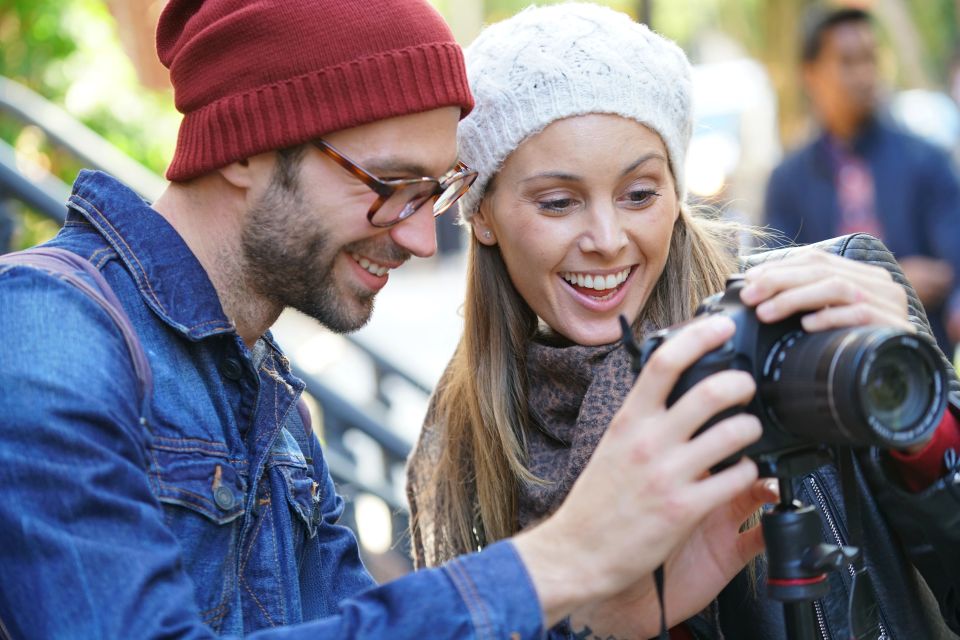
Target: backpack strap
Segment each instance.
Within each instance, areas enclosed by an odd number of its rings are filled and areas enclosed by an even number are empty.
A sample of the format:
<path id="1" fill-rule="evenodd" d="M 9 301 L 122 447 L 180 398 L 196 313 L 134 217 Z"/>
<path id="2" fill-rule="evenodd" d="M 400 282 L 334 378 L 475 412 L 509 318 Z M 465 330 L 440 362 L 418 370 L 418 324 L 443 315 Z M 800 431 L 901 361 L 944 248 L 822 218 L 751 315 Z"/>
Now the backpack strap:
<path id="1" fill-rule="evenodd" d="M 130 354 L 140 388 L 141 414 L 141 423 L 146 424 L 152 390 L 152 371 L 137 334 L 127 314 L 112 288 L 99 271 L 90 261 L 70 251 L 59 248 L 42 246 L 0 256 L 0 265 L 17 265 L 28 266 L 45 271 L 75 286 L 102 307 L 112 319 L 121 332 Z"/>

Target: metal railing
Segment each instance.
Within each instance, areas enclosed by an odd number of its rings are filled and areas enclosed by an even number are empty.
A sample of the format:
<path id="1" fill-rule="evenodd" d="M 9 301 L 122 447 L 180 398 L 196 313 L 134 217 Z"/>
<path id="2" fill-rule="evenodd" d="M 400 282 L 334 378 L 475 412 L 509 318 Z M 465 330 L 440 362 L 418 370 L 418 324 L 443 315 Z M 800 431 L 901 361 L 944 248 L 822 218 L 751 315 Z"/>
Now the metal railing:
<path id="1" fill-rule="evenodd" d="M 407 513 L 402 490 L 403 467 L 411 445 L 315 376 L 308 373 L 294 359 L 293 370 L 306 384 L 306 392 L 315 399 L 321 410 L 314 418 L 319 424 L 324 440 L 324 450 L 331 474 L 348 503 L 344 516 L 345 525 L 357 527 L 350 498 L 363 494 L 375 495 L 389 507 L 394 552 L 406 560 Z M 149 200 L 156 199 L 165 188 L 165 181 L 134 161 L 60 108 L 23 86 L 0 76 L 0 111 L 27 125 L 38 127 L 56 145 L 68 151 L 87 166 L 110 173 Z M 16 200 L 44 216 L 59 223 L 64 222 L 69 187 L 56 177 L 20 158 L 9 144 L 0 140 L 0 200 Z M 359 341 L 347 337 L 353 347 L 361 351 L 371 361 L 375 375 L 375 401 L 386 406 L 390 400 L 383 381 L 396 376 L 425 395 L 430 393 L 429 386 L 395 365 L 386 357 Z M 351 442 L 359 439 L 372 444 L 378 455 L 373 456 L 376 468 L 371 468 L 370 456 L 363 460 Z"/>

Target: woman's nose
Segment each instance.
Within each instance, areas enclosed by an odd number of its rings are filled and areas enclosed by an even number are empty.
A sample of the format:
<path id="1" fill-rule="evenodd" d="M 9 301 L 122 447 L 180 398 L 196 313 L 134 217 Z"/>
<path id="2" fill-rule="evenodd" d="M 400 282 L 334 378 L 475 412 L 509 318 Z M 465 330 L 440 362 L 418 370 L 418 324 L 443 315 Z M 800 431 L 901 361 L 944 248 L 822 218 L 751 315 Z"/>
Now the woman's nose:
<path id="1" fill-rule="evenodd" d="M 580 249 L 587 253 L 597 253 L 607 256 L 616 256 L 626 247 L 628 241 L 626 232 L 623 226 L 620 213 L 611 205 L 597 205 L 590 210 L 591 215 L 584 217 L 589 220 L 588 228 L 584 229 L 580 239 Z"/>

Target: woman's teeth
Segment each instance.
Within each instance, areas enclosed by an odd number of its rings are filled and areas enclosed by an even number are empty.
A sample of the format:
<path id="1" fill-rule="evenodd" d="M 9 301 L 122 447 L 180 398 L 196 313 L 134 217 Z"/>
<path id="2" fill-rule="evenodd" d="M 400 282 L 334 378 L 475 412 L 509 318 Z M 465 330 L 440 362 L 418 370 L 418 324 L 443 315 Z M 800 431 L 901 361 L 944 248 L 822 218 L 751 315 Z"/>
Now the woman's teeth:
<path id="1" fill-rule="evenodd" d="M 389 270 L 389 268 L 375 263 L 364 257 L 357 254 L 351 254 L 351 257 L 363 268 L 372 274 L 378 276 L 384 276 Z"/>
<path id="2" fill-rule="evenodd" d="M 601 275 L 595 275 L 572 272 L 565 272 L 560 274 L 562 278 L 571 284 L 577 286 L 598 291 L 605 291 L 619 287 L 627 278 L 630 273 L 630 268 L 627 268 L 622 271 L 615 274 Z"/>

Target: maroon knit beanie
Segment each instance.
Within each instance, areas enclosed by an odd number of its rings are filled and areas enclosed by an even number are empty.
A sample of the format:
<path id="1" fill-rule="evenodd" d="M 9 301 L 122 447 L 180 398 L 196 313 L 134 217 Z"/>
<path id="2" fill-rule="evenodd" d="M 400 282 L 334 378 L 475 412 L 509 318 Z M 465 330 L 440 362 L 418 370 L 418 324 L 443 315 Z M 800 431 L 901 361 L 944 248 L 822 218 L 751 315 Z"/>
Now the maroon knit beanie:
<path id="1" fill-rule="evenodd" d="M 177 109 L 183 114 L 175 154 L 165 176 L 172 181 L 188 180 L 258 153 L 293 146 L 328 133 L 387 118 L 449 106 L 461 106 L 461 117 L 473 108 L 461 50 L 441 16 L 424 0 L 170 0 L 160 18 L 156 37 L 160 61 L 169 68 Z"/>

